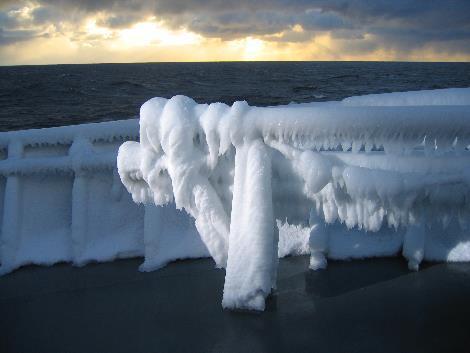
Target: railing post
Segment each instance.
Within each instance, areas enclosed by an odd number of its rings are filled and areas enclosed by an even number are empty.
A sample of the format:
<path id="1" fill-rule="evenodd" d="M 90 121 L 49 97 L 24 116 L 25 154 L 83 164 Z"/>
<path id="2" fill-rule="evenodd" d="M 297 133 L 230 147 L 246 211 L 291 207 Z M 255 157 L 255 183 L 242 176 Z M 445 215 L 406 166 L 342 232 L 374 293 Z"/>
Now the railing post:
<path id="1" fill-rule="evenodd" d="M 309 221 L 309 225 L 311 228 L 309 240 L 310 254 L 310 261 L 309 268 L 313 270 L 324 269 L 327 267 L 327 260 L 326 256 L 328 251 L 328 232 L 327 225 L 320 217 L 317 212 L 315 208 L 312 208 L 310 212 Z"/>
<path id="2" fill-rule="evenodd" d="M 275 287 L 276 274 L 278 258 L 277 259 L 278 233 L 274 231 L 275 225 L 273 211 L 271 179 L 272 175 L 271 156 L 267 146 L 260 140 L 249 142 L 244 142 L 242 146 L 237 147 L 235 163 L 234 196 L 233 194 L 228 257 L 222 306 L 226 308 L 265 310 L 265 299 Z"/>
<path id="3" fill-rule="evenodd" d="M 73 263 L 80 265 L 80 256 L 83 252 L 86 238 L 87 228 L 87 222 L 88 216 L 87 211 L 88 181 L 84 172 L 79 173 L 75 173 L 72 190 L 72 223 L 71 227 L 72 249 Z"/>
<path id="4" fill-rule="evenodd" d="M 426 221 L 425 212 L 422 212 L 421 217 L 418 223 L 413 225 L 409 225 L 404 235 L 403 244 L 403 248 L 402 252 L 404 257 L 408 260 L 408 268 L 414 271 L 418 271 L 420 264 L 424 257 L 425 246 L 426 238 Z"/>
<path id="5" fill-rule="evenodd" d="M 81 138 L 76 138 L 70 148 L 69 154 L 72 159 L 74 178 L 72 190 L 72 223 L 71 227 L 72 249 L 72 255 L 74 264 L 79 265 L 84 265 L 81 256 L 85 250 L 88 227 L 88 210 L 87 206 L 88 198 L 88 179 L 87 172 L 82 167 L 82 160 L 92 152 L 93 146 L 88 140 Z"/>
<path id="6" fill-rule="evenodd" d="M 159 250 L 159 238 L 164 232 L 164 224 L 161 218 L 161 211 L 155 204 L 146 204 L 144 210 L 144 263 L 139 267 L 140 271 L 151 271 L 159 268 L 165 265 L 167 263 L 153 262 L 151 261 L 157 257 L 156 255 Z"/>
<path id="7" fill-rule="evenodd" d="M 22 192 L 20 176 L 16 175 L 9 175 L 6 181 L 4 201 L 4 206 L 1 238 L 0 241 L 0 248 L 2 265 L 0 269 L 0 274 L 9 272 L 15 268 L 14 263 L 20 239 L 21 231 L 22 212 L 21 208 Z M 21 159 L 23 156 L 23 144 L 17 140 L 10 142 L 8 149 L 8 159 Z"/>

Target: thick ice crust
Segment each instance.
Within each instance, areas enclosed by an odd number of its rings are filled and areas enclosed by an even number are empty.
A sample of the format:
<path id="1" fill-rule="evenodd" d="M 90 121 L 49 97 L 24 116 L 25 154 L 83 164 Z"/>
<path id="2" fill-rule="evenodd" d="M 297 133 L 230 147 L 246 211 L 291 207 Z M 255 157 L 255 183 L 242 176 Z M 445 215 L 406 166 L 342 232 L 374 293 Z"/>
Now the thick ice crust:
<path id="1" fill-rule="evenodd" d="M 470 185 L 470 89 L 444 90 L 398 93 L 347 98 L 345 101 L 260 108 L 237 102 L 230 107 L 222 103 L 198 104 L 185 96 L 176 96 L 171 99 L 155 98 L 142 105 L 140 119 L 140 142 L 127 142 L 119 148 L 118 167 L 122 181 L 136 202 L 159 205 L 174 202 L 178 209 L 183 209 L 193 217 L 200 236 L 217 265 L 227 269 L 223 307 L 264 310 L 264 299 L 275 286 L 277 255 L 304 253 L 308 243 L 312 269 L 326 268 L 327 257 L 340 258 L 393 255 L 402 250 L 412 269 L 417 270 L 422 259 L 461 261 L 470 259 L 468 232 Z M 300 225 L 296 234 L 308 233 L 308 242 L 301 235 L 294 247 L 282 237 L 289 228 L 283 227 L 280 244 L 285 249 L 278 249 L 276 219 Z"/>

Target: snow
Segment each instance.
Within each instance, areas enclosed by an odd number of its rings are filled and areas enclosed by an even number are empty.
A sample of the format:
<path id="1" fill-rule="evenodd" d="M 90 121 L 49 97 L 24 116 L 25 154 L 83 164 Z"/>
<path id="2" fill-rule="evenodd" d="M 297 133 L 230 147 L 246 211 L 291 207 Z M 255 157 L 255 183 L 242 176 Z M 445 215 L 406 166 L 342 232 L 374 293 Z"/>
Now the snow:
<path id="1" fill-rule="evenodd" d="M 276 274 L 276 267 L 278 259 L 277 245 L 278 241 L 274 223 L 272 199 L 271 176 L 271 157 L 267 146 L 260 140 L 246 142 L 237 149 L 235 163 L 234 194 L 232 205 L 228 257 L 222 306 L 226 308 L 253 309 L 264 310 L 265 298 L 275 286 Z"/>
<path id="2" fill-rule="evenodd" d="M 118 258 L 145 256 L 145 262 L 141 267 L 141 271 L 150 271 L 177 259 L 206 257 L 210 254 L 201 239 L 192 220 L 185 214 L 175 210 L 174 206 L 162 207 L 137 205 L 132 199 L 132 195 L 126 191 L 118 173 L 117 156 L 119 147 L 125 142 L 131 143 L 139 137 L 138 119 L 103 123 L 0 133 L 0 210 L 2 223 L 0 237 L 0 273 L 4 274 L 26 264 L 49 265 L 60 262 L 69 262 L 78 266 L 97 261 L 111 261 Z"/>
<path id="3" fill-rule="evenodd" d="M 140 142 L 127 142 L 119 148 L 118 167 L 121 180 L 136 202 L 159 205 L 172 203 L 192 216 L 201 239 L 217 266 L 227 268 L 222 305 L 227 308 L 264 310 L 264 300 L 275 286 L 277 258 L 289 254 L 311 253 L 310 269 L 321 269 L 327 267 L 327 258 L 342 259 L 403 254 L 412 270 L 417 270 L 422 259 L 446 261 L 468 261 L 467 217 L 470 197 L 470 156 L 467 148 L 470 144 L 470 89 L 449 89 L 352 97 L 342 101 L 258 108 L 248 106 L 247 102 L 236 102 L 231 107 L 221 103 L 198 104 L 188 97 L 176 96 L 171 99 L 153 98 L 141 107 Z M 454 241 L 442 241 L 450 224 Z"/>
<path id="4" fill-rule="evenodd" d="M 310 270 L 326 269 L 329 260 L 404 255 L 411 270 L 418 270 L 422 261 L 470 261 L 470 151 L 470 89 L 441 90 L 395 93 L 348 98 L 339 102 L 320 102 L 272 107 L 251 107 L 245 102 L 237 102 L 230 106 L 221 103 L 198 104 L 188 97 L 152 98 L 141 107 L 140 119 L 44 129 L 0 133 L 0 211 L 3 215 L 0 239 L 0 273 L 7 273 L 26 264 L 49 265 L 64 261 L 80 266 L 95 261 L 111 261 L 118 258 L 144 256 L 140 271 L 156 270 L 177 259 L 210 257 L 226 274 L 222 304 L 227 309 L 264 310 L 266 298 L 276 286 L 278 257 L 310 254 Z"/>
<path id="5" fill-rule="evenodd" d="M 278 252 L 278 257 L 283 258 L 287 256 L 291 256 L 306 255 L 310 254 L 310 248 L 309 244 L 310 234 L 311 230 L 310 227 L 299 225 L 292 225 L 288 223 L 277 220 L 277 225 L 279 233 Z"/>
<path id="6" fill-rule="evenodd" d="M 36 146 L 43 145 L 52 146 L 69 145 L 78 138 L 83 137 L 91 141 L 117 141 L 125 139 L 132 139 L 136 140 L 139 136 L 138 131 L 138 119 L 130 119 L 128 120 L 114 121 L 108 122 L 84 124 L 59 127 L 36 129 L 14 131 L 4 132 L 0 133 L 0 148 L 6 148 L 9 144 L 13 144 L 21 148 L 24 146 Z M 10 153 L 13 145 L 10 145 L 9 149 Z"/>
<path id="7" fill-rule="evenodd" d="M 342 102 L 343 105 L 359 106 L 429 106 L 442 105 L 446 106 L 453 105 L 468 105 L 470 100 L 470 90 L 467 88 L 452 88 L 450 89 L 426 90 L 407 92 L 399 92 L 365 95 L 346 98 Z"/>
<path id="8" fill-rule="evenodd" d="M 122 257 L 136 256 L 143 253 L 142 225 L 135 221 L 143 218 L 142 206 L 136 206 L 120 181 L 116 166 L 117 149 L 124 140 L 138 138 L 138 124 L 135 120 L 44 129 L 6 132 L 0 134 L 0 143 L 4 148 L 6 158 L 0 161 L 0 176 L 7 182 L 1 183 L 3 220 L 0 240 L 1 272 L 6 273 L 29 263 L 48 265 L 64 261 L 69 261 L 81 266 L 91 261 L 106 261 Z"/>
<path id="9" fill-rule="evenodd" d="M 196 258 L 202 258 L 209 257 L 209 253 L 205 245 L 198 234 L 194 225 L 194 221 L 181 211 L 175 210 L 174 207 L 163 207 L 150 204 L 145 206 L 144 255 L 145 259 L 144 263 L 140 266 L 140 270 L 146 272 L 156 270 L 177 259 Z"/>

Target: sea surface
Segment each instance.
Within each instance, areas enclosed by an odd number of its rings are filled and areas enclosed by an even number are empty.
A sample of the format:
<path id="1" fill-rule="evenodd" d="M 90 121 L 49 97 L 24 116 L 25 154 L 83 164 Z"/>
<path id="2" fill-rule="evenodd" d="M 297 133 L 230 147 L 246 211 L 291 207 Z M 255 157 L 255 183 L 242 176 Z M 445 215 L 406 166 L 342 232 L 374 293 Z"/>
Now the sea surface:
<path id="1" fill-rule="evenodd" d="M 133 118 L 138 117 L 139 107 L 147 100 L 156 96 L 169 98 L 179 94 L 189 96 L 201 103 L 222 102 L 230 104 L 238 100 L 245 100 L 251 105 L 263 106 L 314 101 L 339 100 L 349 96 L 375 93 L 456 87 L 470 87 L 470 63 L 343 62 L 221 62 L 217 63 L 154 63 L 27 66 L 0 67 L 0 131 L 47 127 Z"/>

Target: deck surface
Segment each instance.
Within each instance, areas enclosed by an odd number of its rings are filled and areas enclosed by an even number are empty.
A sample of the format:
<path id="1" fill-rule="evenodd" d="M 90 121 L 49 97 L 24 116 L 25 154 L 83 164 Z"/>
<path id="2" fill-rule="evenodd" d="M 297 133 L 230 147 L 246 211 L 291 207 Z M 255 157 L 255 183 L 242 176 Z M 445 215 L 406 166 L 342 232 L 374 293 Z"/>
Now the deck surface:
<path id="1" fill-rule="evenodd" d="M 136 270 L 142 259 L 121 260 L 103 264 L 91 264 L 79 269 L 65 264 L 48 267 L 29 266 L 0 278 L 0 351 L 5 352 L 220 352 L 470 352 L 470 264 L 426 264 L 419 273 L 409 272 L 403 258 L 366 260 L 346 262 L 330 262 L 327 271 L 308 271 L 308 257 L 284 258 L 280 263 L 277 292 L 268 300 L 266 312 L 259 314 L 223 311 L 221 305 L 224 271 L 215 269 L 209 259 L 176 262 L 159 271 L 141 274 Z"/>

